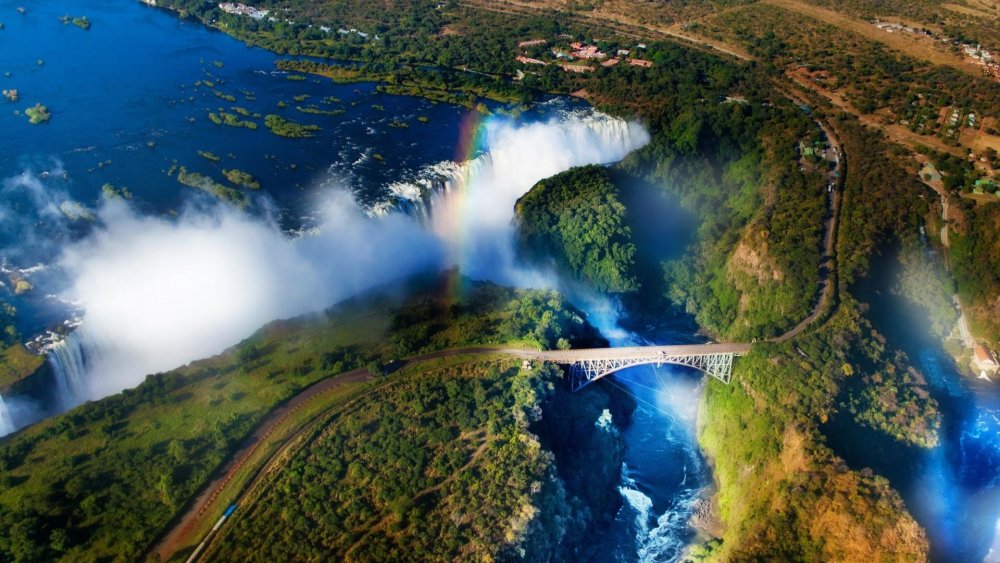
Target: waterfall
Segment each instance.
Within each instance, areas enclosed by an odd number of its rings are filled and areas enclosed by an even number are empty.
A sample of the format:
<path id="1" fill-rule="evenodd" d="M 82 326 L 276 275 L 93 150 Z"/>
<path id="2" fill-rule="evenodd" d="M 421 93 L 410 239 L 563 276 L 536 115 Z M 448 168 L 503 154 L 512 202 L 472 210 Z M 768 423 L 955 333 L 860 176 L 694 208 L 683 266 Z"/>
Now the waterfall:
<path id="1" fill-rule="evenodd" d="M 457 194 L 473 197 L 480 203 L 489 204 L 489 208 L 479 208 L 478 211 L 488 211 L 487 217 L 498 217 L 508 222 L 515 202 L 538 181 L 577 166 L 617 162 L 633 150 L 640 148 L 649 142 L 649 134 L 640 124 L 609 116 L 594 110 L 562 111 L 546 122 L 520 123 L 508 120 L 487 122 L 484 126 L 484 153 L 462 163 L 446 161 L 425 167 L 413 179 L 389 184 L 391 198 L 387 205 L 376 206 L 375 214 L 383 214 L 392 210 L 403 211 L 425 221 L 447 210 Z"/>
<path id="2" fill-rule="evenodd" d="M 0 395 L 0 437 L 8 434 L 14 431 L 16 428 L 12 415 L 8 407 L 4 401 L 2 395 Z"/>
<path id="3" fill-rule="evenodd" d="M 359 215 L 353 203 L 332 197 L 315 233 L 291 240 L 268 222 L 226 212 L 194 213 L 175 222 L 137 216 L 126 210 L 107 224 L 107 228 L 70 249 L 65 256 L 74 280 L 66 298 L 85 310 L 83 325 L 47 350 L 62 410 L 139 384 L 145 374 L 163 371 L 224 350 L 272 319 L 301 315 L 393 279 L 427 269 L 458 265 L 467 275 L 508 285 L 551 287 L 557 280 L 517 264 L 512 220 L 515 202 L 540 180 L 576 166 L 616 162 L 650 140 L 643 126 L 590 110 L 552 112 L 546 121 L 529 122 L 489 117 L 479 126 L 477 152 L 463 163 L 447 161 L 419 170 L 411 180 L 390 185 L 394 200 L 369 212 L 386 216 L 375 222 Z"/>
<path id="4" fill-rule="evenodd" d="M 87 372 L 91 360 L 98 352 L 95 340 L 83 326 L 72 332 L 64 339 L 48 349 L 48 360 L 53 372 L 57 388 L 59 404 L 65 409 L 71 408 L 87 400 Z"/>
<path id="5" fill-rule="evenodd" d="M 413 215 L 443 241 L 450 251 L 450 260 L 470 276 L 516 285 L 538 285 L 538 277 L 516 268 L 513 247 L 513 211 L 516 201 L 541 180 L 577 166 L 614 163 L 649 142 L 650 136 L 642 126 L 592 110 L 578 110 L 560 113 L 547 121 L 524 123 L 508 120 L 489 120 L 482 127 L 483 153 L 461 164 L 449 161 L 426 167 L 412 180 L 394 183 L 389 186 L 392 197 L 388 203 L 375 209 L 376 214 L 394 210 Z"/>

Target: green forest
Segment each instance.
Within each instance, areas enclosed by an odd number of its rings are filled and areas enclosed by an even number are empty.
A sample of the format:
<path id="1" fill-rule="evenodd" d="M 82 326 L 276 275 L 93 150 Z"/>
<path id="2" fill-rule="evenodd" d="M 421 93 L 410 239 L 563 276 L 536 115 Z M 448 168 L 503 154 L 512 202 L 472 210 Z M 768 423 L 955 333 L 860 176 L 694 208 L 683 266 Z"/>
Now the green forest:
<path id="1" fill-rule="evenodd" d="M 587 166 L 544 180 L 518 203 L 520 243 L 529 259 L 552 262 L 593 288 L 610 293 L 657 292 L 653 314 L 690 314 L 708 338 L 758 342 L 750 356 L 737 361 L 733 383 L 707 382 L 697 438 L 712 462 L 723 534 L 706 549 L 717 560 L 924 560 L 928 539 L 885 479 L 837 458 L 827 435 L 834 421 L 913 448 L 935 447 L 941 422 L 938 405 L 909 359 L 872 326 L 859 290 L 871 277 L 872 259 L 903 249 L 900 292 L 924 307 L 938 332 L 948 325 L 941 271 L 919 267 L 918 233 L 934 196 L 895 159 L 885 138 L 821 101 L 802 108 L 774 80 L 802 58 L 843 82 L 851 104 L 918 120 L 933 104 L 954 103 L 997 113 L 1000 90 L 956 78 L 955 70 L 935 68 L 768 6 L 738 7 L 719 16 L 708 33 L 744 44 L 761 62 L 744 63 L 673 43 L 647 41 L 652 68 L 617 66 L 574 75 L 549 66 L 514 83 L 515 59 L 497 55 L 534 36 L 602 37 L 603 48 L 629 47 L 635 40 L 560 17 L 484 12 L 457 2 L 393 1 L 391 9 L 362 1 L 287 4 L 295 24 L 244 19 L 195 0 L 167 0 L 161 4 L 258 45 L 283 53 L 354 61 L 358 67 L 286 60 L 280 67 L 346 81 L 377 79 L 385 92 L 411 94 L 477 108 L 483 99 L 525 102 L 548 93 L 581 92 L 602 111 L 643 121 L 653 140 L 611 169 Z M 147 379 L 139 388 L 70 411 L 0 442 L 0 559 L 18 561 L 139 558 L 263 415 L 315 381 L 366 365 L 377 374 L 403 356 L 473 344 L 567 348 L 603 343 L 583 315 L 556 292 L 515 290 L 457 279 L 452 272 L 402 301 L 372 295 L 337 307 L 320 319 L 274 323 L 226 354 Z M 616 478 L 591 457 L 587 473 L 572 470 L 594 450 L 621 457 L 617 439 L 588 433 L 570 448 L 550 439 L 575 422 L 593 429 L 593 415 L 614 402 L 600 387 L 579 396 L 578 411 L 552 400 L 561 376 L 548 365 L 525 370 L 507 360 L 492 360 L 359 384 L 352 392 L 371 392 L 379 400 L 334 412 L 257 494 L 214 549 L 219 558 L 306 559 L 328 552 L 365 559 L 502 559 L 521 548 L 543 559 L 565 553 L 598 513 L 612 511 L 616 496 L 602 487 Z M 701 221 L 685 256 L 663 261 L 651 283 L 637 271 L 639 257 L 618 177 L 629 177 L 675 198 Z M 962 206 L 968 225 L 953 240 L 952 257 L 959 294 L 975 306 L 983 329 L 998 339 L 995 319 L 997 206 Z M 786 343 L 768 342 L 806 318 L 817 304 L 828 196 L 824 176 L 802 165 L 798 145 L 821 137 L 817 119 L 835 130 L 848 161 L 835 240 L 834 295 L 810 328 Z M 366 34 L 324 34 L 309 21 L 352 26 Z M 294 123 L 264 118 L 275 134 L 308 135 Z M 224 193 L 188 174 L 189 185 Z"/>
<path id="2" fill-rule="evenodd" d="M 965 204 L 963 211 L 967 222 L 959 232 L 951 237 L 951 255 L 954 275 L 962 302 L 972 308 L 972 318 L 978 332 L 992 342 L 1000 342 L 1000 323 L 998 313 L 1000 301 L 1000 253 L 1000 205 L 994 203 L 987 205 Z"/>
<path id="3" fill-rule="evenodd" d="M 588 166 L 573 169 L 541 181 L 517 201 L 515 209 L 518 220 L 518 236 L 522 255 L 541 263 L 552 259 L 561 270 L 599 291 L 613 293 L 629 292 L 638 289 L 635 268 L 636 248 L 631 238 L 631 229 L 626 223 L 624 206 L 619 199 L 617 189 L 602 166 Z"/>
<path id="4" fill-rule="evenodd" d="M 598 414 L 585 407 L 593 399 L 605 405 L 607 395 L 596 388 L 571 397 L 562 382 L 562 371 L 552 365 L 524 370 L 513 359 L 465 364 L 431 370 L 379 388 L 368 400 L 330 415 L 289 459 L 281 470 L 259 486 L 259 493 L 241 504 L 241 512 L 208 555 L 212 559 L 255 561 L 333 559 L 376 561 L 429 560 L 556 560 L 565 558 L 598 513 L 572 495 L 581 488 L 615 492 L 617 472 L 596 473 L 576 488 L 563 486 L 557 478 L 556 458 L 543 446 L 530 427 L 544 417 L 541 406 L 549 400 L 564 402 L 559 413 L 565 421 L 591 428 L 583 435 L 604 434 L 611 438 L 612 454 L 622 451 L 613 432 L 596 428 L 593 423 Z"/>

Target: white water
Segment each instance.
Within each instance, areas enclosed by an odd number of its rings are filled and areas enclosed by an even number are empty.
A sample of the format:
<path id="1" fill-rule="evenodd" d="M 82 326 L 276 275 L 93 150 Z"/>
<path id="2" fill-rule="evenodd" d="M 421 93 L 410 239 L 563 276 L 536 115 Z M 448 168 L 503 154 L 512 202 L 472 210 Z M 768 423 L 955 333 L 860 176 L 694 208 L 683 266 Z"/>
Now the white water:
<path id="1" fill-rule="evenodd" d="M 659 368 L 645 366 L 629 369 L 612 376 L 617 386 L 627 388 L 639 403 L 632 422 L 625 435 L 634 468 L 624 462 L 619 492 L 624 502 L 610 530 L 595 539 L 598 554 L 587 561 L 600 562 L 607 560 L 648 563 L 679 562 L 689 542 L 688 522 L 704 487 L 703 464 L 696 444 L 695 427 L 697 408 L 704 386 L 681 376 L 669 367 Z M 613 347 L 649 344 L 640 336 L 624 329 L 618 324 L 619 314 L 615 303 L 606 298 L 574 296 L 574 302 L 587 313 L 588 321 L 599 329 Z M 640 484 L 634 475 L 640 470 L 650 483 Z M 683 476 L 678 484 L 673 471 L 683 471 Z M 659 512 L 651 494 L 656 494 L 660 504 Z M 650 487 L 663 487 L 654 491 Z"/>
<path id="2" fill-rule="evenodd" d="M 88 372 L 88 357 L 100 355 L 100 347 L 90 331 L 85 328 L 78 328 L 66 338 L 60 342 L 52 346 L 48 352 L 48 360 L 51 367 L 57 387 L 58 398 L 61 408 L 66 409 L 72 408 L 86 399 L 86 379 Z"/>
<path id="3" fill-rule="evenodd" d="M 0 436 L 3 436 L 16 430 L 15 424 L 9 408 L 5 402 L 2 395 L 0 395 Z"/>
<path id="4" fill-rule="evenodd" d="M 641 125 L 591 111 L 573 111 L 549 121 L 525 124 L 504 120 L 487 122 L 485 132 L 486 152 L 464 163 L 444 162 L 426 168 L 416 181 L 395 183 L 390 187 L 401 207 L 424 221 L 448 248 L 450 262 L 459 266 L 466 275 L 512 285 L 537 287 L 551 284 L 549 277 L 517 265 L 514 242 L 513 213 L 515 202 L 540 180 L 577 166 L 617 162 L 649 141 L 649 135 Z"/>
<path id="5" fill-rule="evenodd" d="M 238 244 L 242 252 L 261 244 L 272 253 L 292 253 L 294 260 L 265 256 L 259 259 L 251 252 L 226 263 L 225 273 L 217 267 L 205 268 L 206 257 L 188 259 L 189 248 L 167 248 L 165 254 L 178 259 L 161 268 L 153 245 L 140 258 L 104 240 L 91 241 L 97 252 L 85 252 L 83 258 L 99 262 L 108 275 L 83 275 L 84 286 L 106 292 L 80 298 L 84 306 L 97 303 L 100 314 L 95 322 L 95 309 L 88 309 L 83 325 L 49 353 L 63 408 L 137 384 L 146 373 L 175 366 L 222 350 L 273 318 L 306 312 L 303 300 L 315 311 L 351 293 L 323 291 L 314 278 L 323 275 L 344 275 L 361 264 L 315 270 L 300 259 L 324 259 L 323 253 L 292 251 L 238 220 L 238 237 L 228 237 L 226 225 L 234 221 L 224 218 L 210 229 L 199 223 L 195 238 L 182 236 L 182 243 L 204 246 Z M 445 249 L 446 259 L 433 267 L 457 265 L 470 277 L 523 286 L 558 286 L 556 278 L 517 264 L 514 243 L 513 209 L 515 202 L 540 180 L 579 165 L 613 163 L 649 141 L 648 133 L 640 126 L 594 112 L 572 112 L 546 122 L 520 124 L 505 119 L 487 123 L 485 152 L 465 163 L 443 162 L 421 171 L 416 180 L 389 186 L 396 197 L 393 208 L 415 217 Z M 203 282 L 225 274 L 223 286 L 236 287 L 265 275 L 265 269 L 287 269 L 289 263 L 307 274 L 294 279 L 313 288 L 314 294 L 298 294 L 291 307 L 277 291 L 250 292 L 252 299 L 236 299 L 235 307 L 222 311 L 237 314 L 236 309 L 258 306 L 268 318 L 250 314 L 250 321 L 223 324 L 227 337 L 192 347 L 190 338 L 175 338 L 171 331 L 186 330 L 203 336 L 218 312 L 205 296 Z M 662 561 L 664 553 L 676 553 L 695 493 L 687 492 L 654 521 L 653 501 L 624 470 L 620 491 L 634 517 L 635 549 L 643 561 Z M 618 313 L 608 299 L 576 295 L 574 300 L 614 345 L 627 345 L 636 338 L 616 325 Z M 375 245 L 367 244 L 368 251 L 390 257 L 413 252 L 413 232 L 396 228 L 396 241 L 380 237 Z M 163 273 L 180 269 L 195 284 L 156 283 L 156 275 L 132 271 L 140 267 Z M 162 224 L 131 220 L 165 238 L 178 234 Z M 143 299 L 161 299 L 165 295 L 169 307 L 143 311 Z M 390 279 L 378 276 L 351 287 L 356 291 Z M 399 214 L 383 207 L 372 212 L 398 223 Z M 145 323 L 137 323 L 122 311 L 137 308 Z M 225 298 L 226 292 L 211 295 L 212 299 Z M 100 282 L 115 282 L 106 290 Z M 192 234 L 181 226 L 180 235 Z M 209 305 L 205 316 L 200 304 Z"/>

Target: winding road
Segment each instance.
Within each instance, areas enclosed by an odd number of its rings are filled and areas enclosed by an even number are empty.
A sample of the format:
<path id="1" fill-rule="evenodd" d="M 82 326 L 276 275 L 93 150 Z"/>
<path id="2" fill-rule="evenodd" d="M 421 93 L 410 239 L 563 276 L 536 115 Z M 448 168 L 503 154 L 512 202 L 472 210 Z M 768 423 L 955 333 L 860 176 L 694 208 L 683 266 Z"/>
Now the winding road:
<path id="1" fill-rule="evenodd" d="M 794 327 L 771 341 L 779 343 L 785 342 L 797 336 L 816 321 L 824 316 L 834 299 L 837 285 L 837 266 L 836 245 L 842 194 L 846 177 L 846 156 L 839 140 L 831 126 L 817 119 L 816 123 L 823 131 L 838 156 L 832 176 L 836 183 L 836 188 L 829 192 L 828 201 L 828 216 L 826 222 L 823 245 L 824 251 L 820 268 L 820 286 L 819 299 L 811 312 Z M 789 96 L 794 100 L 799 101 L 795 96 Z"/>

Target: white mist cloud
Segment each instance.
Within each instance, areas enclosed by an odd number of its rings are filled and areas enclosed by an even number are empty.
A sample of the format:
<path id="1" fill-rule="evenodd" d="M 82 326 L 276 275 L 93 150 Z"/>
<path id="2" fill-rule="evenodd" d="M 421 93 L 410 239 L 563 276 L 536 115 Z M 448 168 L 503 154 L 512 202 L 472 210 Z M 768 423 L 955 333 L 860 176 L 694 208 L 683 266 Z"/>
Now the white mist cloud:
<path id="1" fill-rule="evenodd" d="M 99 212 L 98 227 L 89 237 L 66 248 L 60 264 L 71 282 L 62 296 L 79 304 L 85 311 L 83 327 L 70 337 L 76 344 L 61 351 L 74 357 L 59 360 L 72 373 L 66 380 L 72 394 L 67 403 L 99 398 L 139 383 L 146 374 L 162 371 L 217 353 L 243 339 L 265 323 L 318 310 L 377 285 L 424 270 L 456 264 L 475 277 L 520 285 L 555 286 L 554 278 L 515 265 L 512 215 L 514 202 L 539 180 L 577 165 L 614 162 L 650 139 L 643 127 L 598 114 L 575 113 L 539 124 L 493 123 L 488 131 L 489 153 L 458 168 L 452 191 L 435 200 L 428 229 L 404 214 L 390 213 L 377 219 L 367 218 L 349 198 L 338 196 L 324 205 L 317 235 L 290 239 L 271 222 L 221 207 L 187 211 L 175 220 L 139 216 L 123 203 L 108 203 Z M 86 356 L 86 365 L 79 359 L 78 349 Z"/>
<path id="2" fill-rule="evenodd" d="M 394 215 L 377 221 L 366 217 L 349 198 L 341 196 L 326 204 L 318 234 L 290 239 L 272 223 L 223 208 L 187 212 L 175 221 L 139 216 L 122 203 L 109 204 L 99 213 L 103 227 L 84 240 L 66 248 L 60 264 L 72 281 L 65 295 L 85 309 L 84 331 L 98 352 L 91 353 L 79 399 L 100 397 L 139 383 L 145 374 L 167 370 L 195 359 L 215 354 L 243 339 L 266 322 L 319 310 L 371 287 L 440 264 L 438 242 L 406 216 Z"/>

